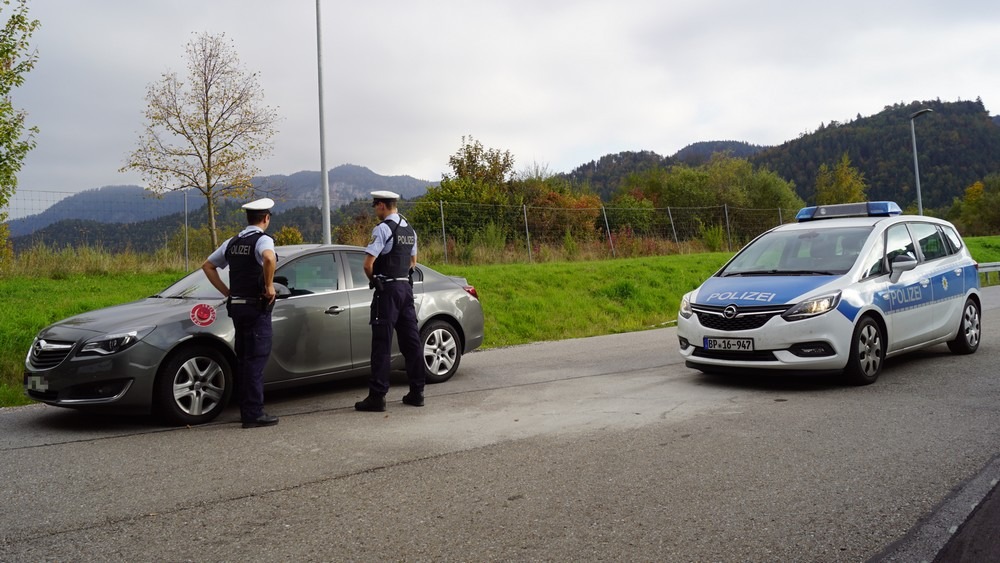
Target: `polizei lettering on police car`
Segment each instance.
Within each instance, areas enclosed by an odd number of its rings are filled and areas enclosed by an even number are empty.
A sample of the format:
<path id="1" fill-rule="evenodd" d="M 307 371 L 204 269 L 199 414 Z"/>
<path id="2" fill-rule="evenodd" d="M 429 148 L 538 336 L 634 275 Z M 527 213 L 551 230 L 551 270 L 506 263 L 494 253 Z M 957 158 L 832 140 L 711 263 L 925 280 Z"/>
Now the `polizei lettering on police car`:
<path id="1" fill-rule="evenodd" d="M 920 286 L 915 285 L 902 288 L 891 290 L 888 293 L 888 299 L 893 307 L 910 303 L 919 302 L 922 300 L 922 292 Z"/>
<path id="2" fill-rule="evenodd" d="M 745 292 L 716 292 L 709 295 L 707 300 L 738 301 L 747 301 L 770 302 L 774 299 L 775 294 L 771 292 L 743 291 Z"/>

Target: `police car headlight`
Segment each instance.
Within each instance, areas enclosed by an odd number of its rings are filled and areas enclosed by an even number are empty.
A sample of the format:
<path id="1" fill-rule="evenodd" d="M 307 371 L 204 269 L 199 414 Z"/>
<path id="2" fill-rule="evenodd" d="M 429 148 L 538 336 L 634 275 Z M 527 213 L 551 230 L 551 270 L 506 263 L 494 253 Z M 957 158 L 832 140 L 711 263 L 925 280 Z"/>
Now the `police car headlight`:
<path id="1" fill-rule="evenodd" d="M 690 302 L 690 298 L 693 292 L 689 292 L 683 296 L 680 304 L 679 313 L 680 316 L 686 319 L 691 317 L 693 313 Z"/>
<path id="2" fill-rule="evenodd" d="M 785 312 L 782 316 L 785 320 L 792 321 L 800 320 L 821 315 L 835 309 L 838 305 L 841 297 L 841 291 L 835 293 L 819 296 L 799 303 L 794 306 Z"/>
<path id="3" fill-rule="evenodd" d="M 88 341 L 83 345 L 78 353 L 79 356 L 98 355 L 108 355 L 120 352 L 132 346 L 150 333 L 156 327 L 143 327 L 132 330 L 124 331 L 103 335 L 92 339 Z"/>

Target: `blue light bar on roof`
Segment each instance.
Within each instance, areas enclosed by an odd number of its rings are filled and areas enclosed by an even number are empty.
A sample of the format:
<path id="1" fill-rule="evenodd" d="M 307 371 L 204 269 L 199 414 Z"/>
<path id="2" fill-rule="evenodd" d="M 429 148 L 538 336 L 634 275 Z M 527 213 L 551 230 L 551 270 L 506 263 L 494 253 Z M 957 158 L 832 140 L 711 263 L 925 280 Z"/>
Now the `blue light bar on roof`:
<path id="1" fill-rule="evenodd" d="M 902 214 L 902 210 L 895 202 L 887 201 L 878 201 L 874 202 L 865 202 L 817 206 L 802 208 L 795 217 L 798 222 L 833 218 L 852 217 L 888 217 Z"/>

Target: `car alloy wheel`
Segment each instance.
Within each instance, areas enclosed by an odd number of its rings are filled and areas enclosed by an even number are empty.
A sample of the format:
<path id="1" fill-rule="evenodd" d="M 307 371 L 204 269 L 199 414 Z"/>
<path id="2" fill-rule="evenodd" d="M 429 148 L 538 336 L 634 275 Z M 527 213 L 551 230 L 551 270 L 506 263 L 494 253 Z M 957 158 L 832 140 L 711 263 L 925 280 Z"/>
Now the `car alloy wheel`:
<path id="1" fill-rule="evenodd" d="M 433 321 L 425 325 L 421 333 L 421 339 L 423 343 L 423 359 L 426 379 L 428 383 L 439 383 L 447 380 L 456 372 L 461 359 L 460 341 L 454 328 L 448 323 L 441 321 Z"/>
<path id="2" fill-rule="evenodd" d="M 855 329 L 847 367 L 845 373 L 850 383 L 858 385 L 867 385 L 876 381 L 881 370 L 885 352 L 885 341 L 881 327 L 871 316 L 865 316 L 860 321 Z"/>
<path id="3" fill-rule="evenodd" d="M 955 339 L 948 342 L 948 347 L 953 353 L 960 354 L 971 354 L 977 350 L 981 339 L 981 319 L 979 305 L 971 298 L 966 301 L 961 318 L 957 335 Z"/>
<path id="4" fill-rule="evenodd" d="M 213 419 L 225 408 L 232 391 L 232 376 L 229 364 L 217 350 L 204 346 L 192 346 L 179 351 L 164 364 L 157 382 L 157 405 L 161 413 L 168 422 L 179 424 L 201 424 Z"/>

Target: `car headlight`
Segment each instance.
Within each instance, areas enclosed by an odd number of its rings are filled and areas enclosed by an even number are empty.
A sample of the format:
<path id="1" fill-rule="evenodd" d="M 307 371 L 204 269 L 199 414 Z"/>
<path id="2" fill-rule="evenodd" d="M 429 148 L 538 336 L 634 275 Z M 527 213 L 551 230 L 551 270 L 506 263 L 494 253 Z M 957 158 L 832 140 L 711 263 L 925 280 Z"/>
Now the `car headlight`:
<path id="1" fill-rule="evenodd" d="M 77 355 L 108 355 L 120 352 L 132 346 L 150 333 L 156 327 L 143 327 L 135 329 L 103 335 L 92 339 L 86 342 L 81 348 Z"/>
<path id="2" fill-rule="evenodd" d="M 816 297 L 815 297 L 799 303 L 787 310 L 782 316 L 785 320 L 792 321 L 800 320 L 816 316 L 821 315 L 835 309 L 838 305 L 841 297 L 841 291 Z"/>
<path id="3" fill-rule="evenodd" d="M 680 316 L 686 319 L 691 317 L 693 313 L 690 302 L 690 297 L 693 292 L 689 292 L 683 296 L 680 304 L 679 313 Z"/>

